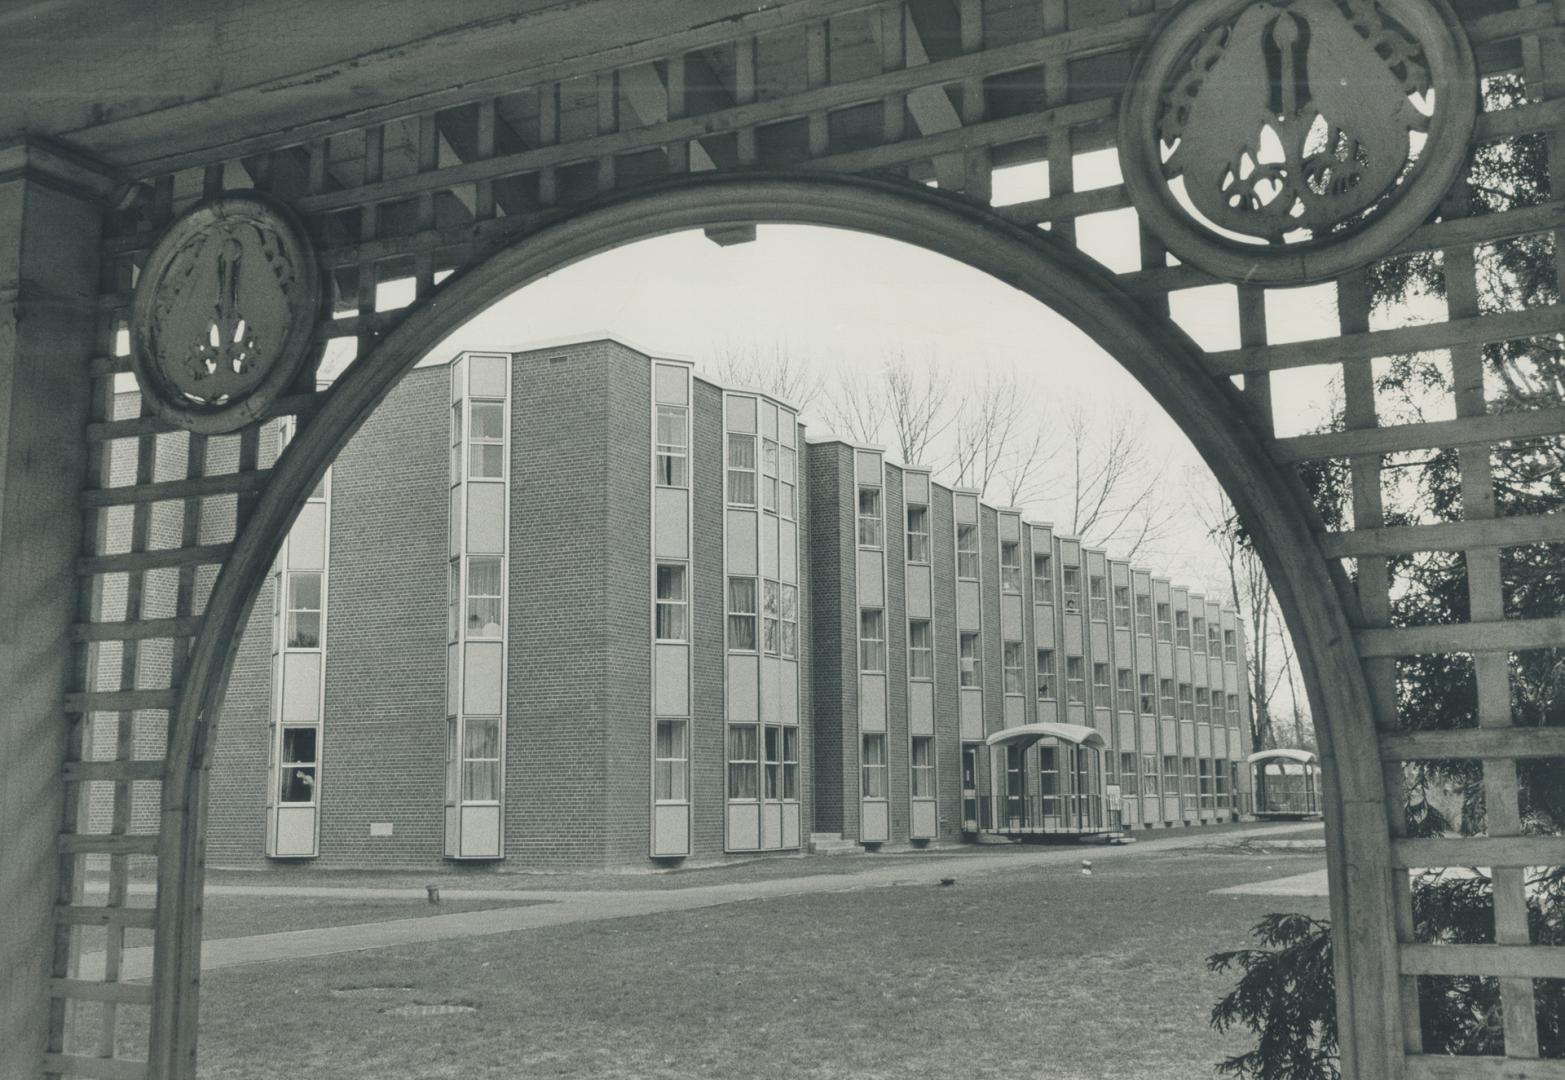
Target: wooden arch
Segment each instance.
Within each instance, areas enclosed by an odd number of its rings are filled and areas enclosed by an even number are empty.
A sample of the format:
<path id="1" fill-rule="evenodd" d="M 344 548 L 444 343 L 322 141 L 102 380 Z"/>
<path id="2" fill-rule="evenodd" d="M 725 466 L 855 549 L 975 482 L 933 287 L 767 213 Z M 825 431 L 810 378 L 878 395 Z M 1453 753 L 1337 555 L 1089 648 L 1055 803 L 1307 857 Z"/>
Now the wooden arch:
<path id="1" fill-rule="evenodd" d="M 909 182 L 826 173 L 756 173 L 695 175 L 604 200 L 567 215 L 510 247 L 461 271 L 410 310 L 402 322 L 325 392 L 271 472 L 214 585 L 172 714 L 163 785 L 149 1072 L 164 1078 L 192 1076 L 196 1043 L 206 772 L 231 665 L 246 619 L 276 553 L 311 489 L 371 411 L 429 350 L 490 304 L 546 274 L 631 241 L 694 228 L 761 223 L 810 224 L 870 233 L 928 249 L 973 267 L 1041 301 L 1074 323 L 1137 378 L 1191 439 L 1232 500 L 1257 544 L 1297 642 L 1332 788 L 1326 793 L 1334 931 L 1355 946 L 1339 952 L 1338 998 L 1348 1076 L 1394 1075 L 1402 1050 L 1378 1036 L 1396 1028 L 1397 982 L 1390 841 L 1370 698 L 1342 598 L 1344 585 L 1320 546 L 1321 526 L 1293 471 L 1276 463 L 1250 420 L 1250 408 L 1227 379 L 1211 375 L 1200 350 L 1169 318 L 1130 295 L 1110 272 L 1054 235 L 1015 224 L 965 198 Z"/>

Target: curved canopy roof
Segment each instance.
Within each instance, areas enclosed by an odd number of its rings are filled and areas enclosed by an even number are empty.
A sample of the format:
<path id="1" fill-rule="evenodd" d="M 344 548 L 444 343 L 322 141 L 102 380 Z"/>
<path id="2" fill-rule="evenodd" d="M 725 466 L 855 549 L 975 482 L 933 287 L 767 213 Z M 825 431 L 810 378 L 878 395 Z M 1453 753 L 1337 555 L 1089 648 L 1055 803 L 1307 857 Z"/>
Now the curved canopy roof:
<path id="1" fill-rule="evenodd" d="M 1103 748 L 1105 744 L 1102 735 L 1092 728 L 1082 725 L 1054 723 L 1034 723 L 1004 729 L 988 736 L 985 743 L 990 746 L 1013 745 L 1027 746 L 1044 738 L 1053 738 L 1062 741 L 1098 749 Z"/>
<path id="2" fill-rule="evenodd" d="M 1283 760 L 1307 763 L 1314 763 L 1318 760 L 1313 752 L 1300 749 L 1282 748 L 1259 751 L 1248 756 L 1247 763 L 1251 764 L 1274 760 Z"/>

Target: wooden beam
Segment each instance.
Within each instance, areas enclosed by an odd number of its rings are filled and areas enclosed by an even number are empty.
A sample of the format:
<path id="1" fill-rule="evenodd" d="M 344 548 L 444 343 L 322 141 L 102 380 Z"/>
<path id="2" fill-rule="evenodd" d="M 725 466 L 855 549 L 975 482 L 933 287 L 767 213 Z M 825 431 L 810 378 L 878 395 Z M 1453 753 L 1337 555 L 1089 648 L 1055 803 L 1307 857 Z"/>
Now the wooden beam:
<path id="1" fill-rule="evenodd" d="M 1565 1061 L 1553 1060 L 1471 1056 L 1463 1055 L 1432 1055 L 1415 1054 L 1405 1057 L 1406 1080 L 1565 1080 Z"/>
<path id="2" fill-rule="evenodd" d="M 174 548 L 80 557 L 76 563 L 78 576 L 87 576 L 109 573 L 138 572 L 153 569 L 221 563 L 226 559 L 232 546 L 225 543 L 183 548 Z"/>
<path id="3" fill-rule="evenodd" d="M 46 1074 L 79 1078 L 83 1080 L 147 1080 L 147 1067 L 145 1062 L 54 1053 L 44 1054 L 43 1065 Z"/>
<path id="4" fill-rule="evenodd" d="M 1565 647 L 1565 616 L 1539 619 L 1507 619 L 1410 627 L 1361 629 L 1353 632 L 1359 655 L 1365 657 L 1391 657 L 1441 653 L 1477 653 L 1504 652 L 1540 648 Z"/>
<path id="5" fill-rule="evenodd" d="M 55 978 L 50 981 L 49 991 L 52 997 L 126 1004 L 149 1005 L 152 998 L 150 985 L 143 982 L 103 982 L 66 978 Z"/>
<path id="6" fill-rule="evenodd" d="M 250 492 L 264 488 L 271 470 L 257 469 L 249 471 L 100 489 L 82 492 L 81 502 L 84 507 L 96 508 Z"/>
<path id="7" fill-rule="evenodd" d="M 1350 456 L 1368 453 L 1389 453 L 1410 450 L 1492 444 L 1519 439 L 1550 436 L 1565 433 L 1565 408 L 1546 408 L 1526 411 L 1463 417 L 1457 419 L 1283 438 L 1272 441 L 1271 452 L 1278 462 L 1293 462 Z"/>
<path id="8" fill-rule="evenodd" d="M 1565 979 L 1565 949 L 1516 945 L 1404 944 L 1399 947 L 1400 968 L 1405 974 L 1442 976 L 1463 975 L 1482 975 L 1546 979 Z"/>
<path id="9" fill-rule="evenodd" d="M 1522 868 L 1565 865 L 1565 837 L 1543 836 L 1482 837 L 1464 838 L 1412 838 L 1394 840 L 1392 847 L 1395 866 L 1403 869 L 1477 866 L 1482 867 Z"/>
<path id="10" fill-rule="evenodd" d="M 1385 759 L 1399 761 L 1450 759 L 1505 759 L 1551 757 L 1565 757 L 1565 728 L 1539 728 L 1482 729 L 1394 732 L 1382 734 L 1379 738 L 1381 753 Z"/>
<path id="11" fill-rule="evenodd" d="M 118 622 L 92 622 L 75 624 L 72 629 L 71 637 L 74 642 L 118 641 L 192 637 L 199 631 L 202 620 L 199 616 L 124 621 Z"/>
<path id="12" fill-rule="evenodd" d="M 1385 527 L 1326 533 L 1321 540 L 1324 553 L 1331 558 L 1370 556 L 1388 556 L 1428 551 L 1454 551 L 1565 540 L 1565 513 L 1558 513 L 1405 526 Z"/>
<path id="13" fill-rule="evenodd" d="M 66 762 L 62 770 L 62 779 L 67 783 L 77 783 L 93 781 L 106 781 L 119 782 L 161 780 L 164 770 L 164 762 L 160 760 L 95 760 Z"/>
<path id="14" fill-rule="evenodd" d="M 178 696 L 177 690 L 167 688 L 108 691 L 96 691 L 67 693 L 64 698 L 64 708 L 71 713 L 106 712 L 137 710 L 165 710 L 173 708 Z"/>

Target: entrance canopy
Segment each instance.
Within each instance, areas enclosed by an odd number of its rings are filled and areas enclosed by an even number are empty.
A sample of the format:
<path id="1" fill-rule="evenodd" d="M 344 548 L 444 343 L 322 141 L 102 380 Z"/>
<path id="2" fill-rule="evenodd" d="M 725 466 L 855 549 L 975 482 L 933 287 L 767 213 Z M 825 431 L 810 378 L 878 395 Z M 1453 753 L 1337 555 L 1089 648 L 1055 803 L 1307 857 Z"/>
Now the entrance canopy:
<path id="1" fill-rule="evenodd" d="M 1282 761 L 1291 761 L 1312 764 L 1316 762 L 1316 755 L 1312 752 L 1300 749 L 1283 748 L 1256 752 L 1248 756 L 1247 763 L 1252 764 L 1267 762 L 1275 760 Z"/>
<path id="2" fill-rule="evenodd" d="M 1040 722 L 1012 727 L 991 734 L 985 741 L 989 747 L 1010 746 L 1027 747 L 1042 739 L 1049 738 L 1101 750 L 1105 745 L 1103 737 L 1094 729 L 1083 725 Z"/>

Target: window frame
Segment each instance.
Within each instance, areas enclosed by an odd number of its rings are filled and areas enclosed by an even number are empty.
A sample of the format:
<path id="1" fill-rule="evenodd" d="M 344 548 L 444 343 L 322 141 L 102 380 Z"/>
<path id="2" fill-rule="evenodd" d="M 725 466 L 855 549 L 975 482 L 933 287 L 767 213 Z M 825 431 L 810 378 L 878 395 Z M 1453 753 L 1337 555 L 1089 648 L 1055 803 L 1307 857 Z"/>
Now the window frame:
<path id="1" fill-rule="evenodd" d="M 760 587 L 758 577 L 743 575 L 729 575 L 725 595 L 727 648 L 729 652 L 760 653 L 759 600 Z M 750 608 L 737 607 L 735 602 L 743 598 L 741 593 L 736 593 L 735 585 L 749 586 Z M 750 640 L 748 645 L 736 644 L 736 640 L 746 637 Z"/>
<path id="2" fill-rule="evenodd" d="M 1085 658 L 1081 656 L 1066 655 L 1065 668 L 1066 699 L 1068 703 L 1087 704 Z"/>
<path id="3" fill-rule="evenodd" d="M 856 502 L 857 546 L 861 548 L 880 550 L 884 550 L 884 495 L 881 485 L 859 484 L 857 488 Z M 867 511 L 865 504 L 866 495 L 873 499 L 873 509 Z"/>
<path id="4" fill-rule="evenodd" d="M 725 733 L 726 789 L 727 802 L 760 802 L 760 752 L 758 724 L 727 724 Z M 735 794 L 736 790 L 742 792 L 748 787 L 750 794 Z M 748 750 L 748 756 L 738 752 Z M 747 733 L 749 746 L 745 746 Z"/>
<path id="5" fill-rule="evenodd" d="M 463 619 L 465 640 L 503 641 L 505 631 L 505 584 L 504 557 L 499 555 L 466 555 Z M 485 566 L 493 565 L 498 579 L 497 592 L 491 593 L 475 593 L 475 567 L 481 564 Z M 482 601 L 486 606 L 492 603 L 496 618 L 492 624 L 481 623 L 475 628 L 475 601 Z M 484 628 L 491 624 L 496 628 L 492 634 L 484 632 Z"/>
<path id="6" fill-rule="evenodd" d="M 1094 622 L 1107 623 L 1109 614 L 1109 598 L 1107 580 L 1106 576 L 1089 574 L 1088 583 L 1089 619 Z"/>
<path id="7" fill-rule="evenodd" d="M 1002 593 L 1020 595 L 1022 591 L 1022 579 L 1020 554 L 1021 546 L 1020 541 L 1000 541 L 999 553 L 1001 588 Z M 1012 559 L 1007 561 L 1008 554 Z"/>
<path id="8" fill-rule="evenodd" d="M 690 572 L 687 564 L 680 562 L 659 562 L 655 565 L 654 582 L 654 641 L 661 643 L 675 643 L 688 644 L 690 640 L 689 616 L 690 606 L 688 585 Z M 677 572 L 669 577 L 679 582 L 679 596 L 664 596 L 664 571 Z M 675 637 L 664 634 L 665 611 L 672 618 L 677 616 L 678 633 Z"/>
<path id="9" fill-rule="evenodd" d="M 885 674 L 887 670 L 887 650 L 885 612 L 884 608 L 861 607 L 859 625 L 859 670 L 861 674 Z"/>
<path id="10" fill-rule="evenodd" d="M 959 688 L 983 689 L 983 663 L 981 638 L 979 631 L 958 631 L 958 654 Z"/>
<path id="11" fill-rule="evenodd" d="M 1024 643 L 1020 641 L 1002 641 L 1002 658 L 1003 692 L 1008 695 L 1025 695 L 1024 658 Z"/>
<path id="12" fill-rule="evenodd" d="M 466 480 L 471 481 L 503 481 L 507 479 L 507 466 L 505 450 L 506 404 L 503 399 L 468 397 L 466 401 L 467 407 L 467 429 Z M 478 435 L 473 415 L 481 405 L 487 413 L 491 407 L 498 411 L 500 420 L 498 435 Z M 481 474 L 474 469 L 474 462 L 479 450 L 498 448 L 499 474 Z M 487 452 L 481 457 L 488 458 Z"/>
<path id="13" fill-rule="evenodd" d="M 680 718 L 660 718 L 656 719 L 654 734 L 654 802 L 658 804 L 688 804 L 690 800 L 689 753 L 689 720 Z M 675 753 L 664 754 L 663 732 L 665 728 L 679 730 L 679 742 Z M 664 787 L 665 774 L 668 780 L 667 792 L 659 793 Z M 677 789 L 683 793 L 679 795 L 670 793 Z"/>
<path id="14" fill-rule="evenodd" d="M 1079 615 L 1081 611 L 1082 592 L 1081 587 L 1081 570 L 1080 566 L 1064 565 L 1061 572 L 1062 592 L 1062 599 L 1065 613 L 1069 615 Z"/>
<path id="15" fill-rule="evenodd" d="M 1130 586 L 1121 586 L 1115 585 L 1112 590 L 1112 594 L 1114 618 L 1113 624 L 1116 629 L 1131 630 L 1133 623 L 1131 591 Z"/>
<path id="16" fill-rule="evenodd" d="M 1054 586 L 1052 552 L 1035 552 L 1033 556 L 1034 603 L 1054 604 Z M 1040 563 L 1043 570 L 1040 574 Z"/>
<path id="17" fill-rule="evenodd" d="M 926 504 L 909 504 L 906 508 L 906 562 L 927 565 L 931 563 L 930 507 Z M 917 524 L 922 527 L 915 527 L 915 513 L 921 519 Z"/>
<path id="18" fill-rule="evenodd" d="M 1035 648 L 1035 659 L 1038 682 L 1038 700 L 1057 701 L 1059 688 L 1055 660 L 1055 650 L 1051 648 Z"/>
<path id="19" fill-rule="evenodd" d="M 657 403 L 654 416 L 655 432 L 654 469 L 654 486 L 658 487 L 689 490 L 689 405 Z M 678 414 L 680 443 L 666 442 L 663 437 L 667 432 L 664 426 L 666 415 Z"/>
<path id="20" fill-rule="evenodd" d="M 935 753 L 934 735 L 913 735 L 910 739 L 910 799 L 936 799 Z M 920 748 L 925 751 L 924 755 L 925 761 L 920 762 Z"/>
<path id="21" fill-rule="evenodd" d="M 1115 707 L 1110 674 L 1109 664 L 1093 662 L 1091 671 L 1092 681 L 1092 699 L 1094 708 L 1102 708 L 1111 710 Z"/>
<path id="22" fill-rule="evenodd" d="M 935 674 L 932 619 L 910 619 L 908 623 L 909 679 L 916 681 L 933 681 Z M 921 628 L 921 634 L 914 628 Z M 918 643 L 921 636 L 922 644 Z"/>
<path id="23" fill-rule="evenodd" d="M 861 734 L 860 755 L 861 779 L 861 801 L 886 801 L 889 797 L 888 774 L 888 741 L 886 732 L 865 732 Z M 870 750 L 871 745 L 878 746 L 878 761 L 872 761 Z M 878 787 L 879 793 L 874 795 L 871 790 Z"/>
<path id="24" fill-rule="evenodd" d="M 965 523 L 959 522 L 956 526 L 956 542 L 955 555 L 957 580 L 981 581 L 981 563 L 979 551 L 979 527 L 977 523 Z"/>
<path id="25" fill-rule="evenodd" d="M 758 486 L 758 436 L 752 433 L 729 431 L 727 435 L 725 446 L 725 499 L 728 506 L 757 508 Z M 736 462 L 735 448 L 745 448 L 748 453 L 748 465 L 742 461 Z M 744 486 L 748 486 L 748 500 L 740 497 Z M 747 456 L 740 453 L 739 458 Z"/>

